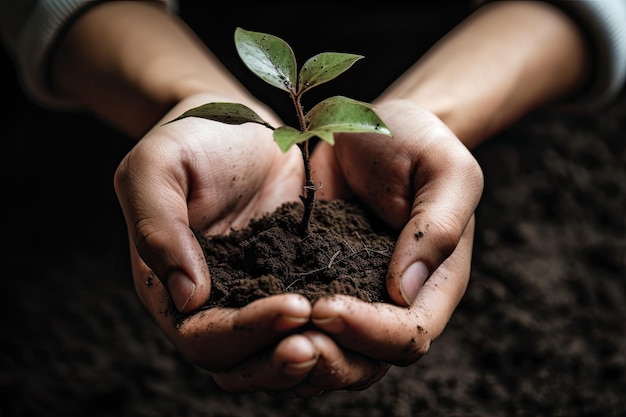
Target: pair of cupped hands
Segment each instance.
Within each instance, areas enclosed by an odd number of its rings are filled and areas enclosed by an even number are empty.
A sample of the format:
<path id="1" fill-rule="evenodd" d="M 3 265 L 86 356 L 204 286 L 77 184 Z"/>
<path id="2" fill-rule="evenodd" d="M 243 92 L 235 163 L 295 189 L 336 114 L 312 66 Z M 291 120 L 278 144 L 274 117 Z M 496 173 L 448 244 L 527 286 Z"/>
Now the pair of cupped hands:
<path id="1" fill-rule="evenodd" d="M 482 192 L 483 172 L 470 152 L 444 123 L 432 113 L 408 101 L 388 100 L 376 104 L 375 110 L 395 135 L 337 134 L 334 147 L 320 141 L 311 155 L 313 179 L 321 186 L 316 195 L 317 199 L 359 198 L 381 218 L 400 232 L 389 265 L 386 285 L 394 304 L 364 302 L 353 297 L 337 295 L 311 303 L 301 295 L 290 293 L 263 298 L 239 309 L 225 308 L 199 309 L 208 299 L 211 288 L 211 274 L 192 229 L 208 234 L 222 234 L 233 228 L 244 227 L 251 219 L 272 211 L 284 202 L 300 200 L 304 181 L 302 155 L 296 145 L 284 154 L 273 140 L 271 130 L 256 124 L 230 125 L 194 118 L 162 125 L 190 108 L 211 101 L 224 101 L 200 94 L 182 101 L 136 144 L 119 165 L 114 184 L 128 227 L 134 285 L 139 298 L 164 333 L 187 360 L 209 371 L 217 385 L 228 392 L 264 391 L 280 397 L 311 397 L 330 390 L 364 390 L 381 379 L 392 365 L 408 366 L 428 352 L 432 341 L 441 334 L 465 292 L 469 280 L 474 230 L 474 213 Z M 258 113 L 275 126 L 282 125 L 275 115 L 263 107 Z M 171 313 L 172 300 L 179 311 L 191 314 L 178 323 Z"/>

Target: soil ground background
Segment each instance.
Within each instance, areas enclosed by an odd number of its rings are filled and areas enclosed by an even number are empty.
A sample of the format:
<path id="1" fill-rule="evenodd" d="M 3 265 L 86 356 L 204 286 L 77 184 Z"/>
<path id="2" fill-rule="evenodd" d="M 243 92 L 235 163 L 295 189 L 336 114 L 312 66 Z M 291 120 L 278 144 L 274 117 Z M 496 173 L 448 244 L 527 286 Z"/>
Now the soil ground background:
<path id="1" fill-rule="evenodd" d="M 392 368 L 384 379 L 364 392 L 338 392 L 308 400 L 276 400 L 264 394 L 228 395 L 216 389 L 207 373 L 189 364 L 179 356 L 139 304 L 131 284 L 125 224 L 113 191 L 112 176 L 118 162 L 132 143 L 91 116 L 52 112 L 37 107 L 21 94 L 6 55 L 1 56 L 3 101 L 9 108 L 0 115 L 2 129 L 3 229 L 0 371 L 0 416 L 147 416 L 372 416 L 583 416 L 614 417 L 626 415 L 626 224 L 626 97 L 624 93 L 612 107 L 593 117 L 538 113 L 517 123 L 474 152 L 487 177 L 484 196 L 477 211 L 474 263 L 469 289 L 442 336 L 432 344 L 431 352 L 412 366 Z"/>

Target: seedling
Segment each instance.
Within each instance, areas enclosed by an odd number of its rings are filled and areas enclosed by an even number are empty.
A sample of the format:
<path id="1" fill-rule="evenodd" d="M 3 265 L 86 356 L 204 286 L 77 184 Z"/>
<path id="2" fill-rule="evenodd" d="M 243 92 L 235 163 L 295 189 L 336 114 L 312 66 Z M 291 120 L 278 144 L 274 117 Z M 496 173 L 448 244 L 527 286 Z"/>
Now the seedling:
<path id="1" fill-rule="evenodd" d="M 245 105 L 239 103 L 219 102 L 208 103 L 191 109 L 165 124 L 189 117 L 197 117 L 229 124 L 258 123 L 272 130 L 274 140 L 284 153 L 294 145 L 298 145 L 302 153 L 305 176 L 305 195 L 300 197 L 305 206 L 300 228 L 301 235 L 306 236 L 315 203 L 315 193 L 319 188 L 312 180 L 310 161 L 310 141 L 314 136 L 334 146 L 334 134 L 343 132 L 366 133 L 375 133 L 392 137 L 391 131 L 373 110 L 373 105 L 342 96 L 334 96 L 321 101 L 306 112 L 301 103 L 302 95 L 312 88 L 332 80 L 349 68 L 364 56 L 345 53 L 325 52 L 316 55 L 306 61 L 299 72 L 293 50 L 287 42 L 273 35 L 236 28 L 234 36 L 237 52 L 244 63 L 251 71 L 267 83 L 288 93 L 293 101 L 299 123 L 299 129 L 288 126 L 274 127 Z"/>

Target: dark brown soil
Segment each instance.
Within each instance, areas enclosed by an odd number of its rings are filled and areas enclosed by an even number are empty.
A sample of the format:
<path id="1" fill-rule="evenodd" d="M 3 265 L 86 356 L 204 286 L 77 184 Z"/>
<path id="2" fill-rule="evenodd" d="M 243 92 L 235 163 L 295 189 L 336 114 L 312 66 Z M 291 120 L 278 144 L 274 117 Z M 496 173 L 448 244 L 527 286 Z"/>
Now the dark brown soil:
<path id="1" fill-rule="evenodd" d="M 246 229 L 235 231 L 225 236 L 215 236 L 210 239 L 199 237 L 212 275 L 212 288 L 208 306 L 240 307 L 259 298 L 285 292 L 301 293 L 313 301 L 323 296 L 337 293 L 351 295 L 369 302 L 391 302 L 385 287 L 385 275 L 397 234 L 357 203 L 337 200 L 332 202 L 318 201 L 306 237 L 301 237 L 300 228 L 302 213 L 302 205 L 298 203 L 285 204 L 276 211 L 254 222 Z"/>

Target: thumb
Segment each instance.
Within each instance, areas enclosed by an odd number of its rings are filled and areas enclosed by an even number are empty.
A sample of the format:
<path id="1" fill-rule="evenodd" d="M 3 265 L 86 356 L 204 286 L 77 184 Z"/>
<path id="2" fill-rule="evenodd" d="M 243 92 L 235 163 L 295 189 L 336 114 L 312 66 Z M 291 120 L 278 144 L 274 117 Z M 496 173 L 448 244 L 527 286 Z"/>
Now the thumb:
<path id="1" fill-rule="evenodd" d="M 425 282 L 436 269 L 454 252 L 462 237 L 467 231 L 468 225 L 473 225 L 474 213 L 482 192 L 483 183 L 481 170 L 477 163 L 468 160 L 469 164 L 460 164 L 454 169 L 452 164 L 446 164 L 449 170 L 437 180 L 422 186 L 414 197 L 410 218 L 400 233 L 387 271 L 387 290 L 394 301 L 402 305 L 411 305 Z"/>
<path id="2" fill-rule="evenodd" d="M 138 271 L 146 272 L 146 268 L 136 268 L 142 263 L 155 274 L 168 291 L 178 311 L 187 312 L 201 307 L 208 299 L 211 289 L 209 272 L 201 246 L 189 225 L 187 201 L 181 187 L 172 187 L 167 180 L 160 181 L 151 177 L 147 179 L 132 173 L 128 166 L 128 156 L 116 171 L 115 180 L 115 190 L 127 224 L 136 288 L 143 288 L 137 283 L 147 280 Z"/>
<path id="3" fill-rule="evenodd" d="M 387 287 L 389 294 L 394 301 L 401 305 L 411 305 L 416 298 L 421 288 L 430 276 L 454 251 L 464 231 L 466 224 L 457 224 L 437 222 L 434 219 L 421 216 L 411 220 L 401 232 L 396 243 L 395 249 L 390 262 L 387 275 Z"/>
<path id="4" fill-rule="evenodd" d="M 134 244 L 140 257 L 159 279 L 169 293 L 173 303 L 179 312 L 186 312 L 194 310 L 202 306 L 209 298 L 211 286 L 209 272 L 204 255 L 197 238 L 185 222 L 177 221 L 163 217 L 157 217 L 143 222 L 142 226 L 135 229 L 131 244 Z"/>

